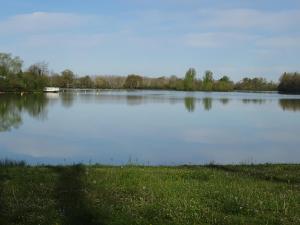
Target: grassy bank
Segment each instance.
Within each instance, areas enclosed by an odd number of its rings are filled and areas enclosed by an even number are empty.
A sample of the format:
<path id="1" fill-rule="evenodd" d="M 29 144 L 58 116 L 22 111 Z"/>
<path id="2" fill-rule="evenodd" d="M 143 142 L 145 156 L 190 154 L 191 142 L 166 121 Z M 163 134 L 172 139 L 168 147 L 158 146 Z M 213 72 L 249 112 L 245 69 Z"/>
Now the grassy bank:
<path id="1" fill-rule="evenodd" d="M 246 166 L 213 166 L 151 167 L 134 166 L 116 167 L 94 166 L 75 166 L 53 167 L 48 166 L 30 167 L 23 164 L 17 165 L 6 163 L 0 167 L 0 224 L 75 224 L 81 225 L 100 224 L 219 224 L 300 224 L 300 165 L 268 165 Z"/>

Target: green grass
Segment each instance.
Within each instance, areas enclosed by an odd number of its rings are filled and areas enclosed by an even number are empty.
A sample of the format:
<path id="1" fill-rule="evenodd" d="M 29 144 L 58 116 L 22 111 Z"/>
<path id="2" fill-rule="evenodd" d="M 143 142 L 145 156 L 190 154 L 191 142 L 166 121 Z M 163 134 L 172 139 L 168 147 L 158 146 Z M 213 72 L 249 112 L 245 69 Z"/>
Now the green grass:
<path id="1" fill-rule="evenodd" d="M 156 167 L 130 166 L 118 167 L 77 165 L 73 166 L 42 166 L 32 167 L 16 163 L 1 164 L 0 169 L 0 224 L 44 224 L 55 225 L 64 224 L 68 225 L 125 224 L 163 224 L 216 224 L 220 225 L 225 224 L 300 224 L 300 165 L 260 165 L 218 166 L 214 165 L 204 166 Z"/>

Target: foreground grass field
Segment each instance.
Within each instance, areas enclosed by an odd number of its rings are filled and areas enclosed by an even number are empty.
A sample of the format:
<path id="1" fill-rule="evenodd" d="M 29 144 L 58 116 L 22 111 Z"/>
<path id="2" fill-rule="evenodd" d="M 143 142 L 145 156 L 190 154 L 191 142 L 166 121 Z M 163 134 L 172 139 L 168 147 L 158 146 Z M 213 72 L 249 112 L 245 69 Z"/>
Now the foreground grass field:
<path id="1" fill-rule="evenodd" d="M 77 165 L 73 166 L 56 167 L 44 166 L 32 167 L 21 165 L 13 165 L 3 164 L 0 168 L 0 224 L 29 224 L 70 225 L 133 224 L 158 225 L 171 224 L 248 224 L 300 224 L 300 165 L 218 166 L 214 165 L 206 166 L 156 167 L 128 166 L 122 167 L 88 166 Z"/>

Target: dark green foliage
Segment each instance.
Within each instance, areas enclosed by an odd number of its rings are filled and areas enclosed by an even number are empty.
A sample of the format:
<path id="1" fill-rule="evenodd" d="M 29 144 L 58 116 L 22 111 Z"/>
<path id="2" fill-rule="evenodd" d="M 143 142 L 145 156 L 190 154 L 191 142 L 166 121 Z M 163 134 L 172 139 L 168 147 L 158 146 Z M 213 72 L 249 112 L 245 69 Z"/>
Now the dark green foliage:
<path id="1" fill-rule="evenodd" d="M 281 76 L 280 81 L 278 88 L 279 92 L 290 93 L 300 93 L 300 73 L 296 73 L 297 72 L 293 73 L 285 73 Z"/>

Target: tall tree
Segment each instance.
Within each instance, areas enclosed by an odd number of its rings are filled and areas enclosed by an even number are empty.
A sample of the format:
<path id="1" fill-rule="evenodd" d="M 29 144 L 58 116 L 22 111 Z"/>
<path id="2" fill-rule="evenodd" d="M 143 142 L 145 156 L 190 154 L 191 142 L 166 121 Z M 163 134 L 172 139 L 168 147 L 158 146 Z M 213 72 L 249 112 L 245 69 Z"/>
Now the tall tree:
<path id="1" fill-rule="evenodd" d="M 23 61 L 18 57 L 14 57 L 14 59 L 11 54 L 5 53 L 0 53 L 0 76 L 8 78 L 7 77 L 10 75 L 15 75 L 21 72 L 22 68 Z"/>
<path id="2" fill-rule="evenodd" d="M 75 76 L 73 72 L 71 70 L 67 69 L 63 71 L 61 77 L 62 81 L 62 85 L 64 88 L 68 88 L 73 87 L 74 80 Z"/>
<path id="3" fill-rule="evenodd" d="M 209 70 L 207 70 L 204 75 L 202 85 L 202 90 L 207 91 L 212 91 L 213 89 L 213 85 L 214 81 L 213 76 L 213 72 Z"/>
<path id="4" fill-rule="evenodd" d="M 196 75 L 196 70 L 194 68 L 190 68 L 190 70 L 189 68 L 185 75 L 184 81 L 184 85 L 185 89 L 186 90 L 190 91 L 195 90 L 195 83 L 196 77 L 197 73 Z"/>

